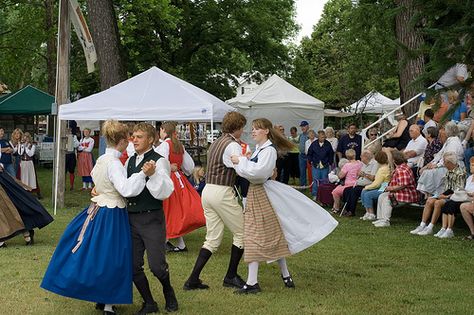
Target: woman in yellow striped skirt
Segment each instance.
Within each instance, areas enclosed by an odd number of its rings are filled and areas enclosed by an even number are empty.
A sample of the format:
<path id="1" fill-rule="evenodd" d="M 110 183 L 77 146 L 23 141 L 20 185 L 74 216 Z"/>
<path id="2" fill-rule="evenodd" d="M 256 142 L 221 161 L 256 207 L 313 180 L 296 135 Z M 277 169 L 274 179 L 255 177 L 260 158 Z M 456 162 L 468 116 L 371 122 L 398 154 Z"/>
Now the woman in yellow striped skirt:
<path id="1" fill-rule="evenodd" d="M 337 223 L 325 210 L 315 204 L 307 197 L 286 185 L 269 180 L 275 170 L 278 151 L 289 151 L 294 145 L 272 128 L 272 124 L 268 119 L 260 118 L 252 122 L 252 137 L 256 144 L 256 149 L 249 160 L 246 156 L 235 156 L 231 157 L 238 175 L 248 179 L 250 183 L 244 214 L 244 260 L 249 266 L 248 278 L 244 287 L 235 293 L 256 293 L 262 291 L 257 281 L 259 262 L 266 262 L 278 261 L 284 285 L 289 288 L 295 288 L 293 280 L 288 270 L 285 257 L 300 251 L 314 244 L 326 236 L 336 227 Z M 278 196 L 290 196 L 288 201 L 275 201 Z M 295 213 L 296 208 L 304 209 Z M 291 216 L 287 215 L 291 210 Z"/>

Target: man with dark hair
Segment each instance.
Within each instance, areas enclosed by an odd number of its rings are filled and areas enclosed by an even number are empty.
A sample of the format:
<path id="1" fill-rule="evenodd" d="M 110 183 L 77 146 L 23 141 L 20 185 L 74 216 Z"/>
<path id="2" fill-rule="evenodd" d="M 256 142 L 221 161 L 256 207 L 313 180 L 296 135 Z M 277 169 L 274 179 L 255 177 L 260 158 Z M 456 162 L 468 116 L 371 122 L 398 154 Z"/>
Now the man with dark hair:
<path id="1" fill-rule="evenodd" d="M 238 265 L 243 253 L 243 213 L 242 208 L 238 202 L 233 189 L 236 179 L 236 174 L 230 157 L 234 155 L 241 156 L 242 148 L 239 141 L 246 123 L 246 118 L 238 112 L 229 112 L 223 117 L 222 128 L 223 134 L 209 148 L 207 163 L 206 184 L 202 193 L 202 203 L 206 220 L 206 239 L 200 251 L 191 274 L 184 285 L 184 290 L 208 289 L 210 287 L 200 281 L 200 273 L 212 255 L 218 248 L 222 241 L 225 225 L 233 234 L 233 242 L 228 269 L 223 281 L 223 286 L 228 287 L 241 288 L 246 284 L 237 273 Z"/>
<path id="2" fill-rule="evenodd" d="M 348 133 L 340 138 L 338 143 L 337 152 L 336 152 L 340 160 L 343 156 L 345 159 L 345 152 L 350 149 L 355 150 L 356 154 L 356 159 L 359 160 L 361 156 L 362 138 L 360 135 L 356 134 L 357 130 L 357 126 L 355 123 L 351 123 L 348 127 Z"/>
<path id="3" fill-rule="evenodd" d="M 174 188 L 170 175 L 170 163 L 153 150 L 153 146 L 156 132 L 154 127 L 147 123 L 138 123 L 133 130 L 133 142 L 136 154 L 129 158 L 126 165 L 128 177 L 139 172 L 144 164 L 149 161 L 156 163 L 155 174 L 147 180 L 146 188 L 137 196 L 129 198 L 127 206 L 132 237 L 133 265 L 133 281 L 144 301 L 143 305 L 137 315 L 143 315 L 158 312 L 158 307 L 153 297 L 143 268 L 144 262 L 144 253 L 146 249 L 150 271 L 161 281 L 166 304 L 165 309 L 169 312 L 178 310 L 178 305 L 173 288 L 171 285 L 168 267 L 165 256 L 166 231 L 165 220 L 162 201 L 170 196 Z"/>
<path id="4" fill-rule="evenodd" d="M 431 109 L 427 109 L 424 113 L 424 121 L 425 123 L 422 131 L 424 136 L 426 137 L 427 135 L 427 131 L 429 127 L 437 127 L 437 123 L 433 120 L 434 115 L 434 111 Z"/>

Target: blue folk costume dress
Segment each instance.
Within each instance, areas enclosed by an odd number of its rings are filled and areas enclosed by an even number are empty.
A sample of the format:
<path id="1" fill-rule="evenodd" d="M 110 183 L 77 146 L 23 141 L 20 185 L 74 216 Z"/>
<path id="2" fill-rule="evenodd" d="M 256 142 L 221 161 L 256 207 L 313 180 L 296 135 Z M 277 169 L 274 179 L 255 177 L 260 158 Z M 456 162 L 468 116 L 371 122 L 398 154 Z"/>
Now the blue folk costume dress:
<path id="1" fill-rule="evenodd" d="M 95 188 L 98 195 L 92 198 L 92 203 L 71 221 L 65 230 L 54 253 L 42 282 L 41 287 L 57 294 L 82 300 L 107 304 L 132 304 L 132 255 L 130 227 L 126 208 L 126 202 L 123 196 L 130 197 L 138 195 L 144 188 L 146 184 L 146 177 L 142 171 L 133 175 L 127 179 L 126 171 L 119 159 L 121 153 L 113 149 L 108 148 L 105 155 L 99 158 L 91 174 L 95 184 Z"/>

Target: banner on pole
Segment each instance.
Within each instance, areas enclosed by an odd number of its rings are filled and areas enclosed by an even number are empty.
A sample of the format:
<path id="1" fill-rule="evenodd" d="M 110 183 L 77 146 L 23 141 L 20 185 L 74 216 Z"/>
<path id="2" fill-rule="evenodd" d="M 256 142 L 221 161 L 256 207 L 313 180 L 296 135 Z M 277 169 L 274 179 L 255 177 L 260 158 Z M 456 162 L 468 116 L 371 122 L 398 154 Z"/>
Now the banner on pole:
<path id="1" fill-rule="evenodd" d="M 95 69 L 94 65 L 97 60 L 97 56 L 94 44 L 86 22 L 79 5 L 77 0 L 69 0 L 70 10 L 70 17 L 76 33 L 81 44 L 83 48 L 86 60 L 88 73 L 92 73 Z"/>

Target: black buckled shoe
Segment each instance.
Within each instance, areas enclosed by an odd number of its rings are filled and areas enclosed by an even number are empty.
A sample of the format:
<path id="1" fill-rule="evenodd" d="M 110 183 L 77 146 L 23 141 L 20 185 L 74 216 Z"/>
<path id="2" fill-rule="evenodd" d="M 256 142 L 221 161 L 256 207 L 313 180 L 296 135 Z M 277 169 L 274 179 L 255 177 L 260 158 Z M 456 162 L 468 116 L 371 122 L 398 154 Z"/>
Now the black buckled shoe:
<path id="1" fill-rule="evenodd" d="M 166 303 L 165 306 L 165 310 L 168 312 L 174 312 L 178 310 L 178 302 L 173 288 L 171 286 L 168 290 L 163 289 L 163 293 L 165 298 Z"/>
<path id="2" fill-rule="evenodd" d="M 188 279 L 185 283 L 183 287 L 183 289 L 188 291 L 191 290 L 202 290 L 209 289 L 209 286 L 201 282 L 203 281 L 199 279 L 198 282 L 192 282 Z"/>
<path id="3" fill-rule="evenodd" d="M 295 288 L 295 285 L 291 276 L 291 275 L 287 277 L 283 277 L 282 275 L 282 279 L 284 283 L 285 287 L 290 288 Z"/>
<path id="4" fill-rule="evenodd" d="M 101 303 L 96 303 L 95 305 L 95 309 L 98 310 L 104 310 L 105 304 Z"/>
<path id="5" fill-rule="evenodd" d="M 112 306 L 113 311 L 108 311 L 104 310 L 103 313 L 103 315 L 116 315 L 117 313 L 116 314 L 116 309 L 114 305 L 113 308 Z"/>
<path id="6" fill-rule="evenodd" d="M 246 284 L 240 289 L 233 292 L 236 294 L 255 294 L 261 292 L 261 289 L 258 283 L 254 284 L 256 285 L 250 285 Z"/>
<path id="7" fill-rule="evenodd" d="M 134 315 L 143 315 L 155 313 L 159 312 L 159 310 L 158 306 L 156 302 L 155 302 L 152 304 L 143 303 L 142 306 L 142 308 Z"/>
<path id="8" fill-rule="evenodd" d="M 234 276 L 236 277 L 230 278 L 224 278 L 223 282 L 223 286 L 226 287 L 231 287 L 235 288 L 240 289 L 246 284 L 244 280 L 238 275 Z"/>

